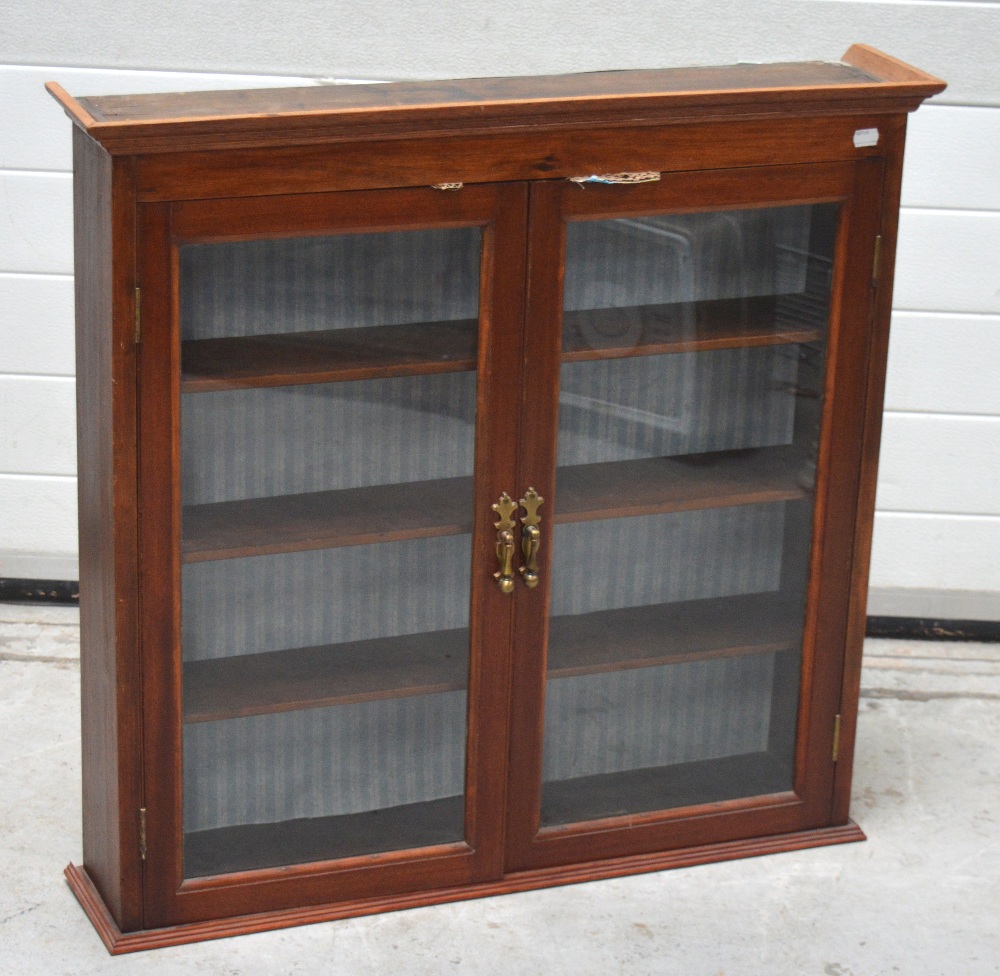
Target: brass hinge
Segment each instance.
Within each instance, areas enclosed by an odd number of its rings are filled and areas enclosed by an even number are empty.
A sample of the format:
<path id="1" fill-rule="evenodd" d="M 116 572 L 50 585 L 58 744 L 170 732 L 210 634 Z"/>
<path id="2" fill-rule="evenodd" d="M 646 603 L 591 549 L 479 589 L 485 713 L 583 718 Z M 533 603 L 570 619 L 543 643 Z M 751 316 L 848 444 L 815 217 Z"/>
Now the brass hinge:
<path id="1" fill-rule="evenodd" d="M 146 808 L 140 808 L 139 813 L 139 843 L 141 860 L 145 861 L 147 852 Z"/>
<path id="2" fill-rule="evenodd" d="M 875 241 L 872 274 L 872 279 L 873 283 L 878 280 L 880 259 L 881 239 L 881 235 L 877 235 Z"/>
<path id="3" fill-rule="evenodd" d="M 838 760 L 841 725 L 841 714 L 836 714 L 834 721 L 832 756 L 832 760 L 835 764 Z"/>
<path id="4" fill-rule="evenodd" d="M 135 287 L 135 331 L 134 336 L 136 345 L 140 344 L 141 336 L 141 291 L 139 287 Z"/>

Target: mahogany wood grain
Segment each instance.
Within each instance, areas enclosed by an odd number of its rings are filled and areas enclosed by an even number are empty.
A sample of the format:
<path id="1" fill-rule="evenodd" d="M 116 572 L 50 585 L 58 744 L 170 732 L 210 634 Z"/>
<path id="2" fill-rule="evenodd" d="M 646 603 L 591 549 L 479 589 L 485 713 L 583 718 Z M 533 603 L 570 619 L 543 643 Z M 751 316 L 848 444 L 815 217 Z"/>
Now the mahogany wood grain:
<path id="1" fill-rule="evenodd" d="M 142 732 L 147 844 L 143 875 L 143 919 L 145 927 L 164 925 L 169 919 L 169 900 L 182 879 L 182 862 L 178 842 L 183 814 L 182 799 L 176 787 L 182 776 L 182 747 L 180 713 L 181 638 L 180 537 L 180 397 L 176 382 L 179 365 L 178 264 L 169 236 L 170 206 L 163 204 L 140 205 L 137 212 L 142 334 L 138 350 L 138 382 L 142 397 L 139 413 L 139 543 L 141 555 L 139 639 L 143 664 Z"/>
<path id="2" fill-rule="evenodd" d="M 461 795 L 350 814 L 289 820 L 284 822 L 237 825 L 184 834 L 185 873 L 191 878 L 257 870 L 264 868 L 377 854 L 385 852 L 463 843 L 465 797 Z"/>
<path id="3" fill-rule="evenodd" d="M 831 823 L 847 823 L 850 800 L 858 710 L 878 467 L 893 291 L 893 268 L 896 254 L 906 119 L 884 148 L 886 155 L 883 174 L 882 197 L 877 229 L 881 237 L 879 263 L 873 283 L 873 308 L 867 355 L 868 368 L 866 380 L 860 469 L 850 584 L 850 603 L 843 656 L 843 674 L 839 696 L 841 725 Z"/>
<path id="4" fill-rule="evenodd" d="M 478 320 L 456 320 L 443 322 L 423 322 L 319 331 L 183 341 L 181 392 L 193 392 L 327 382 L 335 382 L 475 370 L 478 344 Z"/>
<path id="5" fill-rule="evenodd" d="M 83 854 L 85 867 L 118 925 L 128 930 L 142 925 L 141 870 L 138 855 L 139 808 L 142 804 L 140 741 L 140 666 L 136 644 L 138 551 L 136 533 L 136 481 L 135 362 L 131 331 L 134 289 L 133 167 L 130 160 L 113 160 L 80 132 L 74 131 L 74 210 L 78 447 L 81 462 L 77 485 L 79 517 L 83 810 Z"/>
<path id="6" fill-rule="evenodd" d="M 465 181 L 464 194 L 476 183 L 563 178 L 598 173 L 649 170 L 679 172 L 703 169 L 708 159 L 711 168 L 724 169 L 736 167 L 853 160 L 880 154 L 879 146 L 855 148 L 852 136 L 857 129 L 878 128 L 881 133 L 898 119 L 874 111 L 841 117 L 772 118 L 735 123 L 704 120 L 662 125 L 572 128 L 531 128 L 480 136 L 444 136 L 431 139 L 389 139 L 372 142 L 360 153 L 353 144 L 246 149 L 224 152 L 176 152 L 138 157 L 139 193 L 144 200 L 179 200 L 338 191 L 385 187 L 418 187 L 448 181 Z"/>
<path id="7" fill-rule="evenodd" d="M 185 563 L 333 547 L 361 545 L 469 533 L 473 524 L 473 481 L 469 476 L 399 484 L 395 484 L 184 506 L 182 549 Z"/>
<path id="8" fill-rule="evenodd" d="M 334 547 L 363 545 L 462 534 L 472 530 L 472 479 L 452 478 L 184 506 L 182 552 L 185 563 Z M 806 497 L 812 487 L 800 482 L 803 460 L 794 448 L 783 446 L 573 466 L 559 469 L 553 520 L 557 523 L 773 502 Z"/>
<path id="9" fill-rule="evenodd" d="M 467 688 L 469 649 L 469 633 L 466 628 L 268 652 L 184 663 L 184 722 L 211 722 L 231 718 L 459 690 Z"/>
<path id="10" fill-rule="evenodd" d="M 557 468 L 553 521 L 558 524 L 600 519 L 787 501 L 805 497 L 811 493 L 813 485 L 802 479 L 804 462 L 800 453 L 792 446 L 778 446 L 563 467 Z"/>
<path id="11" fill-rule="evenodd" d="M 118 929 L 85 871 L 71 864 L 65 870 L 67 882 L 110 953 L 115 955 L 353 917 L 591 881 L 824 846 L 863 841 L 866 836 L 852 820 L 845 825 L 680 848 L 627 857 L 585 861 L 575 864 L 507 874 L 502 879 L 448 888 L 386 894 L 363 899 L 217 919 L 128 933 Z"/>
<path id="12" fill-rule="evenodd" d="M 873 293 L 871 279 L 882 194 L 882 165 L 880 160 L 863 160 L 855 167 L 853 191 L 844 205 L 834 271 L 822 438 L 819 447 L 815 522 L 811 559 L 802 680 L 803 690 L 798 719 L 795 789 L 809 799 L 810 826 L 829 822 L 837 765 L 833 758 L 835 716 L 840 713 L 840 698 L 850 602 L 850 582 L 854 555 L 864 407 L 870 343 Z"/>
<path id="13" fill-rule="evenodd" d="M 187 662 L 184 666 L 184 721 L 189 723 L 217 721 L 239 717 L 460 690 L 467 688 L 469 630 L 456 629 Z M 556 617 L 551 622 L 547 675 L 549 680 L 607 671 L 651 667 L 747 654 L 763 654 L 795 650 L 801 642 L 801 607 L 789 603 L 780 594 L 765 593 L 600 611 Z"/>
<path id="14" fill-rule="evenodd" d="M 779 594 L 763 593 L 589 612 L 584 614 L 555 616 L 550 621 L 547 680 L 626 669 L 654 667 L 749 654 L 778 653 L 797 649 L 801 641 L 801 617 Z"/>
<path id="15" fill-rule="evenodd" d="M 293 115 L 305 112 L 362 113 L 365 120 L 376 114 L 405 108 L 438 108 L 445 106 L 544 101 L 622 96 L 654 97 L 653 93 L 727 91 L 748 88 L 792 88 L 841 85 L 846 86 L 867 85 L 876 79 L 865 71 L 835 62 L 801 62 L 574 73 L 544 76 L 516 76 L 340 86 L 334 85 L 85 97 L 78 100 L 96 122 L 161 122 L 184 118 L 219 118 L 249 115 Z"/>
<path id="16" fill-rule="evenodd" d="M 150 153 L 192 148 L 219 149 L 253 145 L 274 146 L 401 135 L 497 132 L 526 125 L 589 126 L 642 121 L 662 124 L 690 117 L 739 119 L 763 116 L 856 113 L 879 107 L 899 112 L 915 109 L 921 100 L 942 90 L 944 83 L 915 69 L 902 81 L 893 65 L 888 81 L 842 63 L 803 62 L 593 73 L 542 77 L 406 83 L 383 85 L 151 95 L 74 98 L 57 86 L 48 87 L 73 120 L 110 153 Z"/>

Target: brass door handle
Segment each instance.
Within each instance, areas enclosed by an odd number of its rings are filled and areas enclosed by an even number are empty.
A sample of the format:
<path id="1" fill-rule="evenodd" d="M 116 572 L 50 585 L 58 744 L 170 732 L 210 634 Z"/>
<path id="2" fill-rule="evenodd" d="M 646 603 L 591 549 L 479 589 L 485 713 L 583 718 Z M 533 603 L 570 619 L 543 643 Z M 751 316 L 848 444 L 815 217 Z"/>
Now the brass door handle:
<path id="1" fill-rule="evenodd" d="M 520 502 L 526 513 L 520 520 L 523 524 L 521 546 L 524 562 L 519 571 L 525 585 L 531 590 L 539 583 L 538 554 L 541 540 L 540 521 L 537 510 L 545 500 L 530 486 Z"/>
<path id="2" fill-rule="evenodd" d="M 503 491 L 498 502 L 492 505 L 492 509 L 499 516 L 499 520 L 493 523 L 497 530 L 496 555 L 500 567 L 494 576 L 502 593 L 510 595 L 514 588 L 514 580 L 513 563 L 515 546 L 514 537 L 514 523 L 512 517 L 518 506 L 507 493 Z"/>

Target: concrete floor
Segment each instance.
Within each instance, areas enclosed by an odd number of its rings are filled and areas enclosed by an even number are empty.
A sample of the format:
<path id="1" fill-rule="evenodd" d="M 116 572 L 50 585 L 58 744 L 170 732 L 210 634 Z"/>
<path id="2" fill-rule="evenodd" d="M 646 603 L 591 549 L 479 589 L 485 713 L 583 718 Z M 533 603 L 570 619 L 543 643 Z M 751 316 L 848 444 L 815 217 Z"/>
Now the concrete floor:
<path id="1" fill-rule="evenodd" d="M 1000 971 L 1000 645 L 870 641 L 867 647 L 852 815 L 869 835 L 866 842 L 356 919 L 113 958 L 108 955 L 61 877 L 64 865 L 81 857 L 77 630 L 75 610 L 0 605 L 0 828 L 3 880 L 0 890 L 0 973 L 7 974 L 252 974 L 547 974 L 677 974 L 681 976 L 867 976 L 899 973 L 905 976 L 978 976 Z"/>

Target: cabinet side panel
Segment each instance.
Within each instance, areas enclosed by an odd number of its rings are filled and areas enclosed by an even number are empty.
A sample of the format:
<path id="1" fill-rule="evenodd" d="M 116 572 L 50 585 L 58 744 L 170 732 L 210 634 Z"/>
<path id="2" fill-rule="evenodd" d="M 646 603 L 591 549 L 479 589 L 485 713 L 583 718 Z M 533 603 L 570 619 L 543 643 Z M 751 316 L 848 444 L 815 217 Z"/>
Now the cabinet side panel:
<path id="1" fill-rule="evenodd" d="M 81 597 L 81 667 L 84 866 L 122 931 L 141 927 L 138 845 L 139 770 L 137 705 L 135 502 L 135 400 L 133 279 L 133 237 L 132 167 L 129 159 L 113 160 L 83 133 L 74 129 L 74 218 L 77 339 L 78 483 Z"/>
<path id="2" fill-rule="evenodd" d="M 850 601 L 840 708 L 841 727 L 831 824 L 845 824 L 848 818 L 866 615 L 873 526 L 893 291 L 893 277 L 899 217 L 903 156 L 907 118 L 904 114 L 882 129 L 887 135 L 879 232 L 881 236 L 877 273 L 868 367 L 858 503 L 856 519 Z"/>

